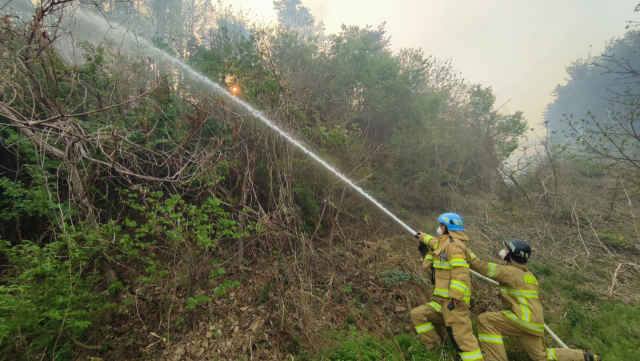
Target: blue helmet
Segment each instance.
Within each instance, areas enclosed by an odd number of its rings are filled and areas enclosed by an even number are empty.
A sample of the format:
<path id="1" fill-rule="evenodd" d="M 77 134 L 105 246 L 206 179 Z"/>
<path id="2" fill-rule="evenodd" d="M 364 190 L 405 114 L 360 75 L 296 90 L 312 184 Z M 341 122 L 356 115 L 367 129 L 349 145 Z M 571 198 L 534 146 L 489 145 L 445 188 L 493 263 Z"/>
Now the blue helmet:
<path id="1" fill-rule="evenodd" d="M 437 221 L 446 225 L 449 231 L 464 231 L 463 220 L 458 214 L 452 213 L 443 213 L 438 217 Z"/>

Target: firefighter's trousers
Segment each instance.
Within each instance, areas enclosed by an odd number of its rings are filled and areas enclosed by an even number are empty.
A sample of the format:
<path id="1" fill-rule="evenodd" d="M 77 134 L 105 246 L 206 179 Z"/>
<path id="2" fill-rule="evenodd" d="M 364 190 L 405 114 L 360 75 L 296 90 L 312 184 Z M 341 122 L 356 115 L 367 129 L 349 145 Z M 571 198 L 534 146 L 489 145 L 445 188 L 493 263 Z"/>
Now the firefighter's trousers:
<path id="1" fill-rule="evenodd" d="M 433 301 L 429 303 L 412 309 L 411 314 L 411 318 L 421 341 L 428 347 L 433 347 L 441 343 L 445 336 L 448 335 L 450 340 L 458 352 L 463 361 L 468 361 L 483 360 L 482 354 L 477 340 L 473 333 L 469 310 L 464 302 L 461 303 L 450 311 L 447 307 L 448 302 L 437 302 Z"/>
<path id="2" fill-rule="evenodd" d="M 542 335 L 536 336 L 529 333 L 522 327 L 510 320 L 502 312 L 491 312 L 478 315 L 478 335 L 482 351 L 486 361 L 508 361 L 507 355 L 504 346 L 502 336 L 514 336 L 522 346 L 532 360 L 537 361 L 549 360 L 568 361 L 583 361 L 587 359 L 583 351 L 571 349 L 558 348 L 558 349 L 544 349 Z"/>

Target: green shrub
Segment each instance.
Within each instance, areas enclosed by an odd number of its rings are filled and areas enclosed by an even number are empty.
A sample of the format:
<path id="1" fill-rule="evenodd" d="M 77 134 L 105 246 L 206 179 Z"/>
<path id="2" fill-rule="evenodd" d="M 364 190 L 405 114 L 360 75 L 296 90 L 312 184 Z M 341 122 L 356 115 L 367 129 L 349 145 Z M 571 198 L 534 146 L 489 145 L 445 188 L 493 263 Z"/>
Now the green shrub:
<path id="1" fill-rule="evenodd" d="M 83 339 L 83 334 L 92 324 L 100 311 L 115 307 L 109 300 L 108 293 L 95 292 L 91 289 L 101 278 L 96 272 L 87 267 L 96 255 L 99 248 L 80 243 L 82 233 L 69 226 L 70 233 L 60 235 L 55 241 L 42 245 L 26 240 L 15 246 L 6 241 L 0 241 L 0 250 L 13 266 L 10 270 L 2 273 L 2 285 L 0 289 L 0 345 L 4 352 L 20 352 L 27 359 L 35 356 L 31 353 L 47 348 L 51 350 L 57 341 L 56 355 L 61 359 L 66 359 L 74 348 L 73 339 Z M 29 350 L 11 350 L 20 340 L 28 340 Z"/>
<path id="2" fill-rule="evenodd" d="M 190 310 L 193 310 L 197 304 L 206 303 L 211 301 L 211 298 L 207 296 L 199 294 L 195 298 L 191 297 L 188 298 L 186 308 Z"/>
<path id="3" fill-rule="evenodd" d="M 177 195 L 166 197 L 161 193 L 144 190 L 139 194 L 121 191 L 129 208 L 129 217 L 120 222 L 109 221 L 96 227 L 88 222 L 72 222 L 64 218 L 60 226 L 49 220 L 53 235 L 49 241 L 22 240 L 18 245 L 0 240 L 0 251 L 11 266 L 0 274 L 0 352 L 12 353 L 31 360 L 36 353 L 54 354 L 60 359 L 67 359 L 76 346 L 76 341 L 84 341 L 89 329 L 104 311 L 116 309 L 112 297 L 126 287 L 126 280 L 113 281 L 105 290 L 98 264 L 105 258 L 125 261 L 138 272 L 131 275 L 147 286 L 165 282 L 170 273 L 180 271 L 163 260 L 157 258 L 152 249 L 158 244 L 171 250 L 176 257 L 183 257 L 183 262 L 193 262 L 189 252 L 197 255 L 217 245 L 221 238 L 240 238 L 248 235 L 248 231 L 238 232 L 236 223 L 222 207 L 220 200 L 213 198 L 205 199 L 201 205 L 189 204 Z M 51 214 L 52 205 L 41 197 L 41 190 L 19 191 L 20 183 L 2 184 L 6 192 L 19 194 L 24 198 L 34 198 L 34 202 L 27 202 L 28 207 L 14 208 L 11 212 L 31 212 L 35 214 Z M 225 296 L 228 288 L 238 288 L 240 283 L 221 279 L 213 290 L 216 297 Z M 205 294 L 187 298 L 186 309 L 192 310 L 199 304 L 211 301 Z M 226 272 L 219 267 L 210 274 L 218 278 Z M 253 223 L 251 230 L 260 231 L 261 225 Z M 28 344 L 28 350 L 18 349 L 24 343 Z M 175 283 L 171 287 L 181 286 Z"/>
<path id="4" fill-rule="evenodd" d="M 409 281 L 412 279 L 412 276 L 403 271 L 397 270 L 388 270 L 383 272 L 384 280 L 386 286 L 391 286 L 391 287 L 400 285 Z"/>

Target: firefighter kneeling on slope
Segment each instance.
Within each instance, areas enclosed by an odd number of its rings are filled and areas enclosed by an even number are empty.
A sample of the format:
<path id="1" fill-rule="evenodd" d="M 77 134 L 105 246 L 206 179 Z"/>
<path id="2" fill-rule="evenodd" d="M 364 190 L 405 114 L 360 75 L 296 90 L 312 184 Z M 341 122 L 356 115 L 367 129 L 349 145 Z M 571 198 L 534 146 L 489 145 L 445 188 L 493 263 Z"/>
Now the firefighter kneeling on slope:
<path id="1" fill-rule="evenodd" d="M 434 290 L 433 300 L 427 304 L 411 309 L 411 319 L 422 342 L 429 347 L 433 347 L 441 343 L 446 331 L 452 344 L 464 361 L 484 360 L 477 340 L 473 333 L 468 306 L 470 301 L 471 295 L 470 275 L 469 271 L 470 253 L 464 243 L 470 241 L 464 232 L 462 217 L 453 213 L 444 213 L 437 219 L 440 225 L 437 230 L 438 238 L 420 232 L 416 235 L 421 243 L 421 253 L 427 253 L 422 265 L 427 274 L 431 274 Z"/>
<path id="2" fill-rule="evenodd" d="M 538 296 L 538 282 L 534 275 L 528 271 L 527 262 L 531 255 L 531 249 L 526 242 L 516 239 L 510 239 L 504 242 L 505 248 L 498 255 L 507 262 L 506 266 L 483 262 L 471 252 L 471 269 L 498 282 L 500 287 L 500 295 L 504 310 L 500 312 L 490 312 L 482 314 L 478 317 L 478 335 L 484 357 L 488 361 L 508 361 L 503 342 L 503 335 L 514 336 L 521 344 L 532 360 L 538 361 L 547 360 L 572 361 L 599 361 L 600 357 L 578 350 L 560 348 L 556 349 L 545 349 L 543 345 L 544 324 L 543 309 Z"/>

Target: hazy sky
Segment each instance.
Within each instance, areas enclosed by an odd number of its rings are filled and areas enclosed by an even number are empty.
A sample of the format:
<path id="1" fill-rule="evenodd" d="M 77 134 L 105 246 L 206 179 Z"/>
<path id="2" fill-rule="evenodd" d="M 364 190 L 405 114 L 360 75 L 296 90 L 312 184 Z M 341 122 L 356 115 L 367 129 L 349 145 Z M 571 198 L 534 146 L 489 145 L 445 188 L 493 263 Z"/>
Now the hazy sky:
<path id="1" fill-rule="evenodd" d="M 543 119 L 543 111 L 556 85 L 564 82 L 566 66 L 578 58 L 601 52 L 607 40 L 623 35 L 629 20 L 640 21 L 640 13 L 633 12 L 640 0 L 395 0 L 302 0 L 314 16 L 325 23 L 327 33 L 337 33 L 342 24 L 364 26 L 369 23 L 375 27 L 385 21 L 394 51 L 403 47 L 423 48 L 424 53 L 442 59 L 452 59 L 453 65 L 468 81 L 493 87 L 498 97 L 498 106 L 510 100 L 503 109 L 511 112 L 522 110 L 532 126 L 538 125 Z M 249 10 L 256 19 L 275 22 L 276 16 L 271 0 L 233 0 L 234 7 Z"/>

